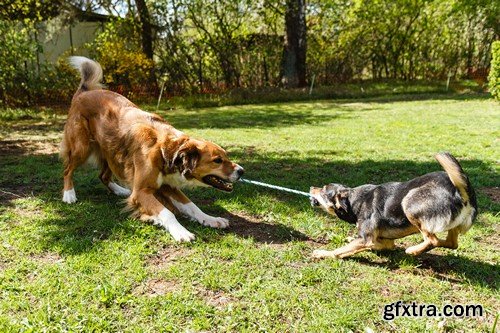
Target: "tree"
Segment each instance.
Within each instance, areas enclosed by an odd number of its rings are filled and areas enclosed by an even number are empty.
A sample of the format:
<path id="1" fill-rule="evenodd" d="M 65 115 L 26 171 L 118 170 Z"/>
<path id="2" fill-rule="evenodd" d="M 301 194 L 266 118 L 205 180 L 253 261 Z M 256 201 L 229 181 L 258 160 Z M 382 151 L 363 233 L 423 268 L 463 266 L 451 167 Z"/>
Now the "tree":
<path id="1" fill-rule="evenodd" d="M 302 87 L 306 85 L 306 55 L 307 51 L 306 38 L 306 25 L 305 0 L 286 0 L 285 25 L 285 36 L 283 54 L 281 69 L 282 84 L 286 87 Z"/>
<path id="2" fill-rule="evenodd" d="M 138 11 L 140 24 L 141 28 L 141 36 L 142 48 L 144 53 L 149 59 L 153 60 L 153 34 L 151 26 L 151 20 L 149 11 L 146 4 L 144 0 L 135 0 Z"/>
<path id="3" fill-rule="evenodd" d="M 60 12 L 63 4 L 63 0 L 44 1 L 42 0 L 3 0 L 0 9 L 0 20 L 19 21 L 42 21 L 49 18 L 57 16 Z"/>
<path id="4" fill-rule="evenodd" d="M 139 18 L 141 31 L 141 40 L 142 48 L 143 52 L 149 60 L 153 61 L 153 33 L 151 23 L 151 19 L 149 11 L 147 6 L 144 0 L 135 0 L 138 11 Z M 150 71 L 148 80 L 153 88 L 157 88 L 157 82 L 154 70 L 154 67 Z"/>

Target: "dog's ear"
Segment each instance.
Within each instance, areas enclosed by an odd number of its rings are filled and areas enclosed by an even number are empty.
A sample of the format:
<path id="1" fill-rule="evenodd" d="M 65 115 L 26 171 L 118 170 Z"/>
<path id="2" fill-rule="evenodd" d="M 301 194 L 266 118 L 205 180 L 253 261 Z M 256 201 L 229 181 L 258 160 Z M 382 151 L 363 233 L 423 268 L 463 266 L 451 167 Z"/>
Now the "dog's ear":
<path id="1" fill-rule="evenodd" d="M 349 207 L 348 191 L 340 191 L 336 193 L 334 197 L 334 204 L 336 209 L 343 210 L 348 213 Z"/>
<path id="2" fill-rule="evenodd" d="M 175 152 L 172 160 L 173 166 L 178 168 L 183 176 L 189 175 L 193 172 L 197 165 L 200 159 L 200 153 L 196 145 L 188 141 L 181 145 L 179 149 Z"/>
<path id="3" fill-rule="evenodd" d="M 192 173 L 198 164 L 200 158 L 200 154 L 198 149 L 188 138 L 182 137 L 181 138 L 170 141 L 161 148 L 161 151 L 165 166 L 168 171 L 173 172 L 175 168 L 178 168 L 182 175 L 186 175 Z"/>

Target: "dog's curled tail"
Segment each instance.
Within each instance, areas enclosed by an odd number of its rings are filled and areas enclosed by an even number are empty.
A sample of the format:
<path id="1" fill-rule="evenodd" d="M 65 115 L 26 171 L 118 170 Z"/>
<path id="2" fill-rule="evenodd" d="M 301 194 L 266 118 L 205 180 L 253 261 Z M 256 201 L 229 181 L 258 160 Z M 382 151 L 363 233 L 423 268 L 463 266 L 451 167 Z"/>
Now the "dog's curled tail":
<path id="1" fill-rule="evenodd" d="M 101 83 L 103 76 L 102 68 L 98 63 L 92 60 L 85 57 L 79 56 L 73 56 L 69 57 L 69 61 L 70 65 L 79 71 L 81 76 L 81 81 L 79 86 L 78 91 L 85 91 L 97 89 L 101 89 L 103 86 Z"/>
<path id="2" fill-rule="evenodd" d="M 458 161 L 450 153 L 446 152 L 441 152 L 443 153 L 438 153 L 435 157 L 449 177 L 454 186 L 456 187 L 460 194 L 464 203 L 469 202 L 471 195 L 474 196 L 469 180 Z"/>

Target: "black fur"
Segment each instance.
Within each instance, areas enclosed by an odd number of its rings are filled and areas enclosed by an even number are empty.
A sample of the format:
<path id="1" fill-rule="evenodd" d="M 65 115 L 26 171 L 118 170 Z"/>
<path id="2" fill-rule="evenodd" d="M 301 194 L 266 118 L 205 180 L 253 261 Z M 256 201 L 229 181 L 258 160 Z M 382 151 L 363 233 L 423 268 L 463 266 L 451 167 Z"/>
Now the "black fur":
<path id="1" fill-rule="evenodd" d="M 412 225 L 403 211 L 402 202 L 411 189 L 420 188 L 412 198 L 411 208 L 415 210 L 415 218 L 425 217 L 429 218 L 451 214 L 451 219 L 456 218 L 464 204 L 459 192 L 452 183 L 445 172 L 440 171 L 427 174 L 406 182 L 392 182 L 379 185 L 363 185 L 352 189 L 339 184 L 328 184 L 321 190 L 321 194 L 325 201 L 333 203 L 331 207 L 339 218 L 348 222 L 358 224 L 359 236 L 364 238 L 375 230 L 402 228 L 407 228 Z M 468 190 L 471 203 L 477 213 L 477 205 L 473 189 L 469 185 Z M 343 206 L 340 201 L 344 199 L 346 202 Z"/>

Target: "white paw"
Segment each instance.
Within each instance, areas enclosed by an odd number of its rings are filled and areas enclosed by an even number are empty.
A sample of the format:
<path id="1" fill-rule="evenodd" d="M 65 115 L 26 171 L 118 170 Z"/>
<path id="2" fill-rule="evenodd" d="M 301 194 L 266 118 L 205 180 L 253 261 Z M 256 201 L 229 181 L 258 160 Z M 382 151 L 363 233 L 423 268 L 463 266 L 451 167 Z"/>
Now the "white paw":
<path id="1" fill-rule="evenodd" d="M 115 194 L 119 196 L 127 197 L 130 196 L 131 192 L 130 190 L 119 185 L 113 182 L 110 182 L 108 186 L 111 191 Z"/>
<path id="2" fill-rule="evenodd" d="M 405 253 L 408 254 L 415 256 L 418 255 L 423 252 L 420 248 L 421 247 L 417 245 L 409 247 L 405 251 Z"/>
<path id="3" fill-rule="evenodd" d="M 181 242 L 189 242 L 195 239 L 195 236 L 182 226 L 176 219 L 173 213 L 167 209 L 163 208 L 159 215 L 153 218 L 154 224 L 160 225 L 166 229 L 176 241 Z"/>
<path id="4" fill-rule="evenodd" d="M 62 201 L 69 204 L 74 203 L 77 201 L 76 194 L 74 188 L 71 189 L 66 191 L 64 191 Z"/>
<path id="5" fill-rule="evenodd" d="M 178 226 L 169 226 L 169 232 L 176 241 L 181 242 L 189 242 L 195 239 L 195 235 L 191 233 L 186 229 L 180 225 Z"/>
<path id="6" fill-rule="evenodd" d="M 207 215 L 198 220 L 202 225 L 207 226 L 214 228 L 218 228 L 223 229 L 228 227 L 230 222 L 226 219 L 221 217 L 214 217 Z"/>
<path id="7" fill-rule="evenodd" d="M 316 258 L 324 258 L 331 257 L 335 258 L 336 257 L 334 253 L 334 251 L 322 250 L 314 250 L 312 254 L 313 257 Z"/>

